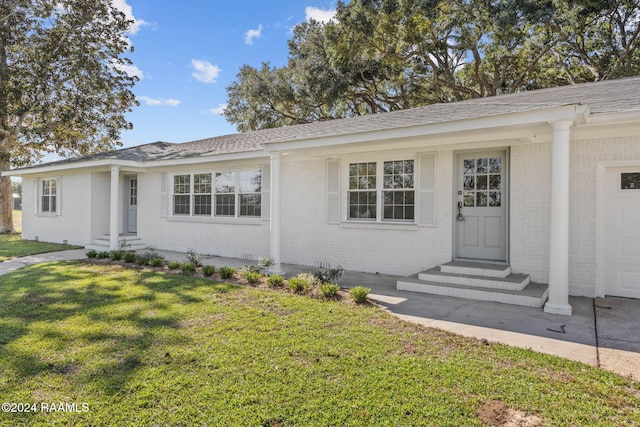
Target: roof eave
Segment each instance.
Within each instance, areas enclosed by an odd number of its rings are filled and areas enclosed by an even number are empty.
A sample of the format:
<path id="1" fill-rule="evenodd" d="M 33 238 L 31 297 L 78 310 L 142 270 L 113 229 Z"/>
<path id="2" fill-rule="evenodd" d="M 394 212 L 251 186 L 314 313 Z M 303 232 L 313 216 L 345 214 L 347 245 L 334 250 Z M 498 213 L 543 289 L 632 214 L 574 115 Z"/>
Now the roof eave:
<path id="1" fill-rule="evenodd" d="M 46 174 L 69 170 L 94 169 L 99 169 L 114 166 L 119 166 L 122 168 L 130 168 L 137 169 L 142 167 L 141 163 L 136 161 L 113 159 L 101 159 L 99 160 L 81 161 L 58 164 L 47 164 L 40 166 L 34 166 L 6 171 L 2 172 L 2 176 L 12 176 L 16 177 L 40 174 Z"/>
<path id="2" fill-rule="evenodd" d="M 329 136 L 300 138 L 270 142 L 264 146 L 267 152 L 283 152 L 332 146 L 404 138 L 412 138 L 424 136 L 444 135 L 465 132 L 470 132 L 494 128 L 503 128 L 561 121 L 573 121 L 577 126 L 589 121 L 590 111 L 588 107 L 580 104 L 570 104 L 565 106 L 551 107 L 531 111 L 496 115 L 492 116 L 448 121 L 403 127 L 366 131 L 354 133 Z"/>
<path id="3" fill-rule="evenodd" d="M 158 160 L 136 161 L 116 159 L 105 159 L 85 161 L 81 161 L 30 167 L 2 172 L 2 176 L 12 176 L 17 177 L 33 175 L 49 174 L 63 171 L 96 170 L 104 169 L 106 170 L 112 166 L 119 166 L 123 169 L 133 170 L 142 170 L 153 167 L 161 167 L 221 162 L 226 161 L 245 160 L 269 157 L 264 150 L 253 150 L 243 152 L 205 155 L 197 155 L 186 157 L 172 159 Z"/>

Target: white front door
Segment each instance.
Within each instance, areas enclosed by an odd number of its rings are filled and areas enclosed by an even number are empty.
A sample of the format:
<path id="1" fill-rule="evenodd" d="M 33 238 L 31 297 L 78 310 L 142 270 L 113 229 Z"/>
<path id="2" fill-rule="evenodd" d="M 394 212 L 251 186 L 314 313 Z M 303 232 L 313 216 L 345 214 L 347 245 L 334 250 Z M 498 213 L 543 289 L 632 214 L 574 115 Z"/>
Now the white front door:
<path id="1" fill-rule="evenodd" d="M 603 198 L 603 243 L 605 294 L 613 296 L 640 298 L 640 167 L 617 167 L 607 169 L 605 176 L 605 188 Z"/>
<path id="2" fill-rule="evenodd" d="M 137 176 L 131 176 L 127 178 L 127 190 L 128 188 L 127 197 L 127 232 L 132 233 L 137 233 L 137 207 L 138 193 Z"/>
<path id="3" fill-rule="evenodd" d="M 455 229 L 455 257 L 477 259 L 504 261 L 507 259 L 507 220 L 506 216 L 507 196 L 507 157 L 505 151 L 487 151 L 489 152 L 461 153 L 457 155 L 456 180 L 456 189 L 454 217 Z"/>

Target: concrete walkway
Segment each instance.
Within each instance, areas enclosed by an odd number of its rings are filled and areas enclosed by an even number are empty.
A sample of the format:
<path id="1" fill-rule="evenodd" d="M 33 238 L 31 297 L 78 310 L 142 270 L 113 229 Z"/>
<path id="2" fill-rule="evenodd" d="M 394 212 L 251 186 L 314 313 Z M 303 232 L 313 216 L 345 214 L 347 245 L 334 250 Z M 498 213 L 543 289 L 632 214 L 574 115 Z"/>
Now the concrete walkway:
<path id="1" fill-rule="evenodd" d="M 401 291 L 395 289 L 397 276 L 350 272 L 346 272 L 339 282 L 342 287 L 365 286 L 371 288 L 370 298 L 391 313 L 405 320 L 466 336 L 529 349 L 582 362 L 640 380 L 640 300 L 617 298 L 596 299 L 572 297 L 569 301 L 573 308 L 573 316 L 550 315 L 539 309 Z M 84 259 L 86 250 L 81 249 L 25 257 L 0 263 L 0 275 L 28 265 L 51 261 Z M 227 266 L 237 267 L 258 262 L 233 258 L 202 256 L 202 263 L 218 267 Z M 306 266 L 283 264 L 283 269 L 288 276 L 317 269 Z M 174 252 L 158 251 L 167 260 L 186 261 L 186 254 Z"/>

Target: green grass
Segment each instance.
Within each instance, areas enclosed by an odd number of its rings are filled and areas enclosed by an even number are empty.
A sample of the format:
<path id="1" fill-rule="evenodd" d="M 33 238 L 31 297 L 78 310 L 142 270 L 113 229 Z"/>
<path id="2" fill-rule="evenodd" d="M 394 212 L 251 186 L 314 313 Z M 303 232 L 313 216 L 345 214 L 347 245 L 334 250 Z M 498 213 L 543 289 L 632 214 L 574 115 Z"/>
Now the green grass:
<path id="1" fill-rule="evenodd" d="M 528 414 L 537 414 L 547 426 L 640 425 L 640 383 L 575 362 L 501 345 L 492 345 L 403 322 L 377 308 L 304 297 L 288 293 L 215 283 L 204 279 L 110 266 L 67 263 L 48 263 L 21 269 L 4 276 L 0 288 L 0 394 L 3 402 L 68 402 L 88 405 L 88 412 L 9 414 L 0 412 L 0 425 L 148 426 L 263 426 L 480 426 L 477 410 L 487 401 L 501 401 Z"/>
<path id="2" fill-rule="evenodd" d="M 22 211 L 20 210 L 13 210 L 13 223 L 15 232 L 19 233 L 22 232 Z"/>
<path id="3" fill-rule="evenodd" d="M 80 246 L 74 246 L 61 244 L 23 240 L 19 234 L 0 234 L 0 262 L 17 257 L 42 253 L 80 248 Z"/>

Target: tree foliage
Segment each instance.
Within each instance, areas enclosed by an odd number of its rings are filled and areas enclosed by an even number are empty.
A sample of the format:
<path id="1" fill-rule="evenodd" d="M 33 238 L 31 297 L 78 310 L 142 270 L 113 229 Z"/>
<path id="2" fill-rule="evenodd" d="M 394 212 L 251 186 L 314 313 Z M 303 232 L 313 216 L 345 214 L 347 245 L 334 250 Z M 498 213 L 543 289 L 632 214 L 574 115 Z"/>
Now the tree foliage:
<path id="1" fill-rule="evenodd" d="M 45 153 L 56 153 L 61 155 L 86 154 L 118 146 L 120 130 L 132 128 L 123 115 L 137 102 L 130 89 L 138 79 L 125 73 L 130 61 L 122 55 L 132 50 L 125 34 L 132 23 L 112 4 L 112 0 L 0 0 L 0 171 L 5 171 L 11 166 L 23 166 L 36 161 Z M 4 178 L 0 187 L 0 232 L 11 230 L 10 217 L 5 199 L 10 196 L 9 178 Z"/>
<path id="2" fill-rule="evenodd" d="M 627 0 L 353 0 L 348 5 L 339 1 L 335 20 L 324 24 L 312 21 L 297 25 L 289 44 L 289 59 L 286 66 L 277 68 L 265 63 L 260 70 L 244 65 L 235 82 L 227 88 L 229 99 L 225 117 L 243 131 L 409 108 L 439 102 L 448 102 L 539 88 L 637 75 L 640 71 L 640 2 Z"/>

